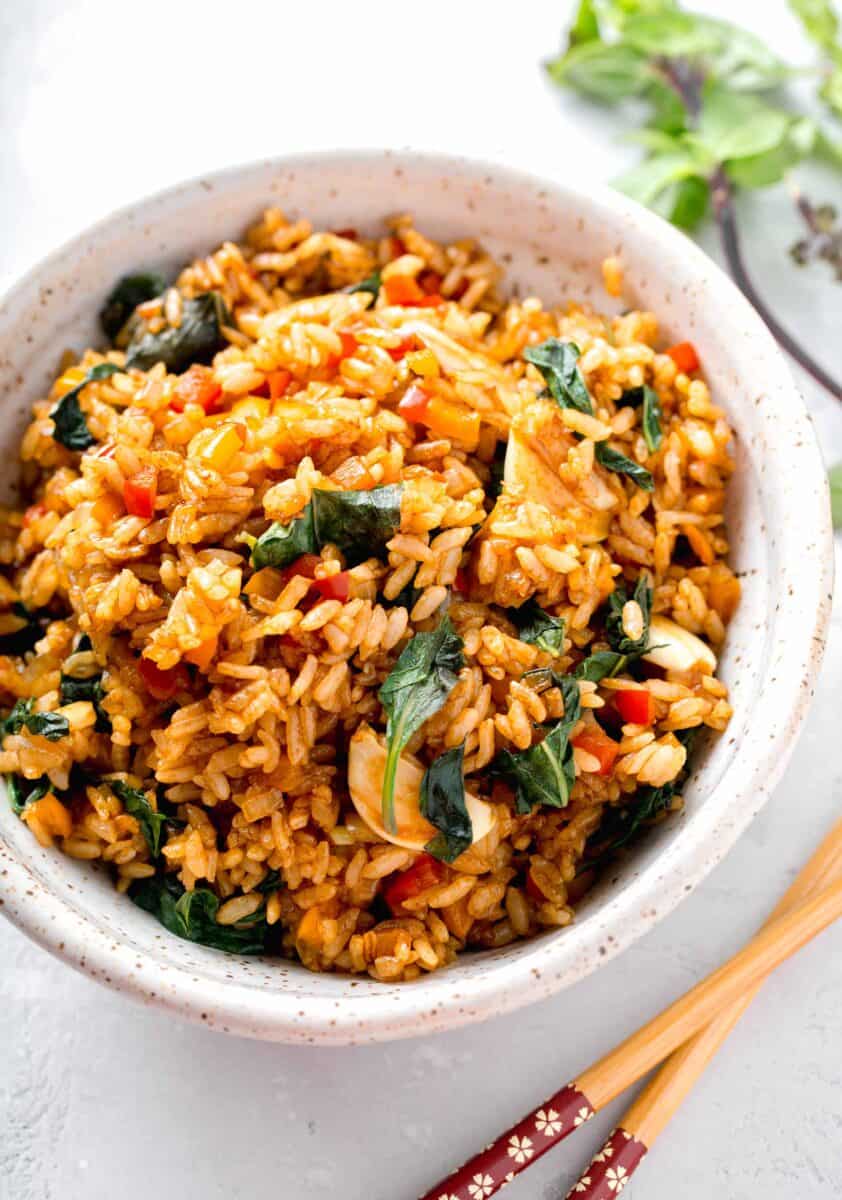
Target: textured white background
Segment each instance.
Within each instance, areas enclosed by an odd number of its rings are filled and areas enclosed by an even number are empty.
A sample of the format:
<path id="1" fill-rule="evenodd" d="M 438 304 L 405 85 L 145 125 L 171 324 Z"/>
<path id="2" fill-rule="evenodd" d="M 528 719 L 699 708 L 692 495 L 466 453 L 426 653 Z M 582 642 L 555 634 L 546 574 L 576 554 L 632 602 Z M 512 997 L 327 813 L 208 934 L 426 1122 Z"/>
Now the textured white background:
<path id="1" fill-rule="evenodd" d="M 842 683 L 842 614 L 838 611 L 813 713 L 786 777 L 769 806 L 726 861 L 678 911 L 616 962 L 553 1000 L 469 1031 L 380 1047 L 319 1051 L 227 1039 L 135 1007 L 56 963 L 0 922 L 0 1179 L 1 1200 L 144 1200 L 149 1195 L 225 1200 L 271 1194 L 282 1200 L 410 1200 L 443 1172 L 711 969 L 746 938 L 834 817 L 840 792 L 838 700 Z M 550 173 L 611 177 L 633 152 L 620 141 L 612 115 L 548 90 L 537 64 L 556 45 L 567 4 L 548 0 L 513 5 L 496 0 L 286 3 L 152 0 L 130 5 L 98 0 L 3 0 L 0 11 L 0 282 L 9 281 L 61 240 L 118 205 L 189 175 L 255 157 L 314 147 L 392 144 L 483 154 Z M 835 930 L 787 965 L 754 1006 L 626 1194 L 654 1199 L 821 1200 L 842 1193 L 842 930 Z M 758 278 L 839 376 L 842 368 L 838 330 L 841 290 L 828 285 L 824 271 L 795 272 L 783 252 L 796 229 L 787 197 L 778 193 L 744 202 L 750 256 Z M 511 1185 L 509 1200 L 561 1197 L 619 1109 Z M 810 55 L 781 0 L 706 4 L 705 8 L 740 17 L 792 58 Z M 842 459 L 842 419 L 832 402 L 807 389 L 827 459 Z M 810 180 L 819 200 L 839 194 L 839 180 L 817 174 Z"/>

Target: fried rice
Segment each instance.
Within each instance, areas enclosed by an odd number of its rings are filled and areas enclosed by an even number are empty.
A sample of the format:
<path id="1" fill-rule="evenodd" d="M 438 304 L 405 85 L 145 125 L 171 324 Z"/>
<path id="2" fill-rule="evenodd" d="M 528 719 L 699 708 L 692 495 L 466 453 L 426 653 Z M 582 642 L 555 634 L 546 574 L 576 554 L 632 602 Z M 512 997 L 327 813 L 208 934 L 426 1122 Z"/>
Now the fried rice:
<path id="1" fill-rule="evenodd" d="M 242 238 L 187 266 L 170 287 L 150 272 L 121 281 L 102 315 L 114 348 L 66 355 L 49 396 L 38 401 L 20 447 L 26 508 L 1 514 L 0 687 L 6 716 L 0 761 L 12 804 L 40 844 L 107 867 L 121 890 L 179 935 L 222 950 L 284 954 L 315 970 L 366 972 L 380 981 L 411 980 L 469 949 L 495 948 L 566 924 L 604 859 L 678 806 L 692 731 L 725 729 L 731 712 L 715 660 L 739 597 L 722 520 L 732 429 L 710 395 L 689 342 L 662 350 L 656 315 L 640 310 L 607 317 L 581 304 L 547 309 L 538 298 L 504 300 L 500 269 L 473 239 L 438 245 L 401 215 L 379 239 L 348 230 L 321 231 L 270 208 Z M 610 260 L 604 274 L 612 295 L 622 290 L 620 263 Z"/>

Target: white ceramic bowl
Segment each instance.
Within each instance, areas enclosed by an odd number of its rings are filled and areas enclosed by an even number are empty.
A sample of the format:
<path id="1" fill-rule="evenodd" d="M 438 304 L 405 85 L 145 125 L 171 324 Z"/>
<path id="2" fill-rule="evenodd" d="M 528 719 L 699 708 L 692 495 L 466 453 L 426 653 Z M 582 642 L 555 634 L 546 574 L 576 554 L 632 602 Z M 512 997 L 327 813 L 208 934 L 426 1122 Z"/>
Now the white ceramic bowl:
<path id="1" fill-rule="evenodd" d="M 177 939 L 114 890 L 106 877 L 58 852 L 42 850 L 6 804 L 0 804 L 0 899 L 5 914 L 41 945 L 91 976 L 144 1002 L 237 1034 L 284 1041 L 343 1043 L 428 1033 L 488 1017 L 547 996 L 580 978 L 631 943 L 674 907 L 716 865 L 764 803 L 788 758 L 808 706 L 823 647 L 831 588 L 831 535 L 825 474 L 807 413 L 780 352 L 754 312 L 708 257 L 666 223 L 611 190 L 555 183 L 492 165 L 441 156 L 380 152 L 321 153 L 240 167 L 178 186 L 109 217 L 36 266 L 0 304 L 0 394 L 3 398 L 2 445 L 11 464 L 30 403 L 49 387 L 62 349 L 96 343 L 99 304 L 119 274 L 146 264 L 174 268 L 236 234 L 268 203 L 311 219 L 316 228 L 349 226 L 374 231 L 385 214 L 411 209 L 422 229 L 443 240 L 475 235 L 506 265 L 508 285 L 552 303 L 576 297 L 610 308 L 600 284 L 600 260 L 619 253 L 626 268 L 627 303 L 655 310 L 667 340 L 693 339 L 715 397 L 735 426 L 738 467 L 730 493 L 730 539 L 745 591 L 720 664 L 735 710 L 730 727 L 697 761 L 681 817 L 663 824 L 588 896 L 573 927 L 493 952 L 463 955 L 454 966 L 410 984 L 392 987 L 364 978 L 311 974 L 295 963 L 229 957 Z"/>

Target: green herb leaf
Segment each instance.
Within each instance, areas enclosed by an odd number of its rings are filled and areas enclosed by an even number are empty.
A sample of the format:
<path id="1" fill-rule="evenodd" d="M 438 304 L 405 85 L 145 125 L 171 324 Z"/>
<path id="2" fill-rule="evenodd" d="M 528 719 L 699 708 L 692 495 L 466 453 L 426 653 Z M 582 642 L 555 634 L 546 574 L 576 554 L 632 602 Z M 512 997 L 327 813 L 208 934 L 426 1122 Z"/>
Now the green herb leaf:
<path id="1" fill-rule="evenodd" d="M 675 150 L 659 152 L 615 179 L 614 186 L 631 198 L 647 206 L 652 206 L 665 192 L 669 192 L 671 204 L 675 204 L 675 192 L 671 191 L 675 186 L 691 178 L 698 178 L 708 164 L 697 148 L 680 144 Z"/>
<path id="2" fill-rule="evenodd" d="M 23 655 L 33 649 L 35 644 L 43 635 L 45 622 L 19 602 L 15 602 L 11 607 L 11 613 L 23 622 L 21 628 L 0 636 L 0 654 L 9 655 Z"/>
<path id="3" fill-rule="evenodd" d="M 586 680 L 597 683 L 603 679 L 617 675 L 629 662 L 633 655 L 623 654 L 611 651 L 597 651 L 586 658 L 575 668 L 573 673 L 575 678 Z"/>
<path id="4" fill-rule="evenodd" d="M 595 457 L 602 466 L 613 472 L 628 475 L 643 490 L 651 493 L 654 489 L 654 483 L 651 473 L 644 467 L 608 445 L 607 442 L 598 442 L 595 449 Z"/>
<path id="5" fill-rule="evenodd" d="M 101 325 L 107 337 L 113 341 L 124 327 L 138 305 L 160 296 L 168 285 L 163 276 L 155 272 L 138 272 L 121 277 L 108 297 L 99 315 Z"/>
<path id="6" fill-rule="evenodd" d="M 85 415 L 82 411 L 79 402 L 80 392 L 91 383 L 99 381 L 123 370 L 112 363 L 101 363 L 89 369 L 81 382 L 58 400 L 49 413 L 54 425 L 52 436 L 58 442 L 71 450 L 83 451 L 96 444 L 96 440 L 90 432 Z"/>
<path id="7" fill-rule="evenodd" d="M 251 564 L 257 571 L 265 566 L 284 567 L 305 553 L 318 553 L 324 544 L 333 543 L 342 551 L 349 566 L 354 566 L 372 557 L 384 557 L 386 545 L 400 528 L 400 508 L 403 489 L 402 484 L 390 484 L 363 491 L 339 491 L 315 490 L 301 515 L 286 525 L 275 523 L 253 544 L 251 556 Z"/>
<path id="8" fill-rule="evenodd" d="M 696 21 L 714 34 L 718 38 L 715 52 L 707 56 L 706 67 L 719 81 L 727 83 L 730 88 L 742 92 L 751 92 L 768 90 L 779 85 L 792 73 L 785 63 L 774 54 L 760 37 L 730 22 L 707 16 L 696 15 Z"/>
<path id="9" fill-rule="evenodd" d="M 653 590 L 646 575 L 641 573 L 631 598 L 639 604 L 643 617 L 643 632 L 638 639 L 630 639 L 625 633 L 622 623 L 622 611 L 629 598 L 624 584 L 618 583 L 608 600 L 608 611 L 605 621 L 606 640 L 615 651 L 624 655 L 639 655 L 645 652 L 648 647 Z"/>
<path id="10" fill-rule="evenodd" d="M 821 48 L 832 51 L 836 49 L 836 43 L 839 36 L 839 19 L 831 0 L 790 0 L 790 7 L 801 20 L 807 34 Z"/>
<path id="11" fill-rule="evenodd" d="M 137 819 L 153 858 L 158 858 L 160 853 L 162 829 L 168 818 L 166 814 L 152 807 L 144 791 L 132 787 L 121 780 L 108 778 L 104 780 L 123 805 L 126 812 Z"/>
<path id="12" fill-rule="evenodd" d="M 382 285 L 382 278 L 380 270 L 375 270 L 373 273 L 358 283 L 349 286 L 343 290 L 348 294 L 363 293 L 368 293 L 376 300 Z"/>
<path id="13" fill-rule="evenodd" d="M 10 805 L 12 809 L 17 815 L 21 815 L 29 805 L 40 799 L 53 789 L 49 779 L 45 774 L 34 780 L 28 780 L 16 773 L 5 776 L 7 792 Z"/>
<path id="14" fill-rule="evenodd" d="M 597 100 L 610 102 L 641 94 L 648 85 L 650 77 L 646 56 L 628 45 L 621 43 L 608 44 L 597 40 L 589 40 L 572 48 L 562 55 L 547 64 L 547 70 L 554 81 L 571 87 L 583 94 Z"/>
<path id="15" fill-rule="evenodd" d="M 685 230 L 694 230 L 707 214 L 710 198 L 710 186 L 706 179 L 696 176 L 690 176 L 674 184 L 668 186 L 652 204 L 653 210 L 678 227 Z"/>
<path id="16" fill-rule="evenodd" d="M 507 616 L 517 628 L 519 640 L 536 645 L 555 656 L 561 654 L 564 647 L 565 621 L 544 611 L 533 598 L 527 601 L 518 608 L 507 609 Z"/>
<path id="17" fill-rule="evenodd" d="M 269 870 L 267 874 L 257 887 L 256 890 L 266 895 L 274 891 L 278 890 L 284 886 L 280 871 L 275 868 Z"/>
<path id="18" fill-rule="evenodd" d="M 568 36 L 568 43 L 569 47 L 598 39 L 600 35 L 599 24 L 595 7 L 594 0 L 579 0 L 575 15 Z"/>
<path id="19" fill-rule="evenodd" d="M 562 341 L 556 338 L 549 338 L 545 342 L 526 348 L 523 353 L 524 359 L 538 368 L 547 384 L 550 395 L 562 407 L 569 407 L 590 415 L 594 414 L 590 395 L 577 364 L 581 352 L 574 343 Z"/>
<path id="20" fill-rule="evenodd" d="M 623 41 L 648 57 L 657 56 L 669 57 L 696 56 L 715 51 L 719 40 L 714 31 L 693 14 L 673 10 L 656 13 L 638 13 L 623 21 L 622 30 Z"/>
<path id="21" fill-rule="evenodd" d="M 451 863 L 472 844 L 473 838 L 472 822 L 466 805 L 463 769 L 464 747 L 464 742 L 442 754 L 431 763 L 423 776 L 420 795 L 420 812 L 439 832 L 425 847 L 427 852 L 444 862 Z"/>
<path id="22" fill-rule="evenodd" d="M 43 736 L 50 741 L 58 741 L 69 734 L 69 723 L 66 717 L 59 713 L 34 711 L 34 699 L 30 698 L 25 700 L 19 699 L 15 704 L 10 713 L 0 725 L 0 738 L 15 734 L 19 734 L 24 727 L 33 734 Z"/>
<path id="23" fill-rule="evenodd" d="M 268 928 L 264 915 L 259 913 L 232 925 L 220 925 L 215 922 L 220 900 L 209 888 L 199 887 L 188 893 L 173 875 L 162 875 L 138 881 L 129 888 L 129 895 L 138 906 L 155 916 L 168 931 L 183 939 L 211 948 L 238 954 L 259 954 L 264 951 Z"/>
<path id="24" fill-rule="evenodd" d="M 570 732 L 579 719 L 581 713 L 578 683 L 570 677 L 556 677 L 556 684 L 561 687 L 564 704 L 564 716 L 550 728 L 543 740 L 524 751 L 501 750 L 492 762 L 491 769 L 493 774 L 506 780 L 515 790 L 517 812 L 525 814 L 540 805 L 561 809 L 567 805 L 575 777 L 572 748 L 569 742 Z"/>
<path id="25" fill-rule="evenodd" d="M 209 291 L 183 301 L 180 326 L 176 327 L 169 326 L 157 333 L 145 332 L 140 325 L 127 346 L 126 368 L 149 369 L 159 362 L 163 362 L 170 373 L 180 373 L 195 363 L 209 363 L 226 342 L 221 327 L 230 323 L 231 317 L 220 293 Z"/>
<path id="26" fill-rule="evenodd" d="M 830 489 L 833 525 L 837 529 L 842 528 L 842 461 L 833 467 L 828 474 Z"/>
<path id="27" fill-rule="evenodd" d="M 461 639 L 454 630 L 449 616 L 445 616 L 435 630 L 427 633 L 417 633 L 404 649 L 377 694 L 387 714 L 387 757 L 383 786 L 383 818 L 386 831 L 396 833 L 394 815 L 394 795 L 395 775 L 400 755 L 410 739 L 425 721 L 441 709 L 457 681 L 459 671 L 464 664 Z"/>
<path id="28" fill-rule="evenodd" d="M 785 138 L 791 123 L 790 114 L 773 108 L 754 96 L 736 93 L 723 84 L 711 81 L 704 89 L 698 127 L 698 138 L 718 163 L 758 155 L 778 147 Z"/>
<path id="29" fill-rule="evenodd" d="M 621 404 L 635 407 L 642 406 L 642 413 L 641 424 L 647 447 L 651 453 L 657 451 L 662 443 L 663 438 L 661 423 L 663 415 L 658 394 L 654 389 L 647 385 L 625 390 L 621 398 Z"/>

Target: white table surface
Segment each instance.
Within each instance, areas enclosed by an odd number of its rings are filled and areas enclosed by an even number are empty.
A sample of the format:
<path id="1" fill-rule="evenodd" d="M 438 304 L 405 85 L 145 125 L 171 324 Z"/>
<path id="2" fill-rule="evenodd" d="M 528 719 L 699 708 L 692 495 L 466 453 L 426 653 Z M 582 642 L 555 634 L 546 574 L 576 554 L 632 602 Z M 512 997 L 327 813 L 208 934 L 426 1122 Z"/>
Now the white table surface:
<path id="1" fill-rule="evenodd" d="M 672 915 L 622 957 L 554 999 L 479 1027 L 433 1038 L 342 1051 L 289 1048 L 226 1038 L 141 1009 L 63 967 L 0 921 L 0 1197 L 4 1200 L 145 1200 L 149 1197 L 407 1200 L 719 963 L 755 927 L 836 814 L 840 795 L 839 698 L 842 681 L 842 611 L 838 608 L 813 711 L 786 777 L 768 806 L 721 867 Z M 469 152 L 557 173 L 611 177 L 635 153 L 619 141 L 612 115 L 548 90 L 538 66 L 558 40 L 566 3 L 538 0 L 516 6 L 493 0 L 289 3 L 152 0 L 132 5 L 96 0 L 6 0 L 0 9 L 0 280 L 6 282 L 67 236 L 116 206 L 186 176 L 251 158 L 311 147 L 393 144 Z M 650 1199 L 821 1200 L 842 1193 L 842 930 L 837 928 L 785 966 L 746 1016 L 626 1194 Z M 780 308 L 842 374 L 838 322 L 842 293 L 819 268 L 797 273 L 784 254 L 797 229 L 785 194 L 744 200 L 749 255 L 757 275 Z M 507 1191 L 510 1200 L 561 1197 L 620 1109 L 616 1106 L 578 1139 L 550 1154 Z M 810 54 L 782 0 L 704 5 L 721 16 L 737 10 L 778 49 L 802 60 Z M 842 459 L 842 418 L 834 403 L 805 386 L 828 461 Z M 809 174 L 817 200 L 839 197 L 839 179 Z"/>

